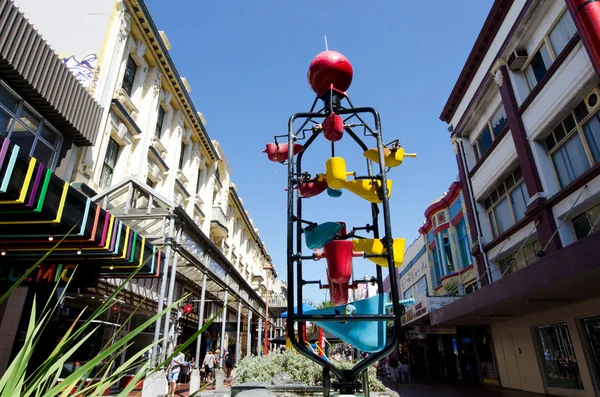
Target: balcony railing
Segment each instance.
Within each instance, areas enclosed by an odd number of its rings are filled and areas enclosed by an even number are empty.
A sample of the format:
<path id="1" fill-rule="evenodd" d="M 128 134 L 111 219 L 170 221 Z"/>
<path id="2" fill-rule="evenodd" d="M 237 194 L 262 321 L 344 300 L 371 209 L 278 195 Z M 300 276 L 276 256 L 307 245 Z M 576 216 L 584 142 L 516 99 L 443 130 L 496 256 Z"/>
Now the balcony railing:
<path id="1" fill-rule="evenodd" d="M 227 217 L 224 212 L 220 207 L 213 207 L 212 210 L 212 219 L 210 219 L 214 222 L 218 222 L 223 228 L 227 229 Z"/>
<path id="2" fill-rule="evenodd" d="M 274 308 L 277 307 L 286 307 L 287 305 L 287 300 L 284 295 L 280 295 L 276 294 L 278 295 L 273 295 L 269 296 L 269 306 Z"/>

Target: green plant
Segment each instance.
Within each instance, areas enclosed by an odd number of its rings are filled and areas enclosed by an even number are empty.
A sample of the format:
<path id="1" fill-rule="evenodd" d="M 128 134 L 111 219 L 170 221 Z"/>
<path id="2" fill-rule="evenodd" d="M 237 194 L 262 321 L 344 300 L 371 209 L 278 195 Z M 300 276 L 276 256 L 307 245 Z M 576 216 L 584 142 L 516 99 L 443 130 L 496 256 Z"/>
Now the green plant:
<path id="1" fill-rule="evenodd" d="M 137 274 L 135 270 L 76 330 L 75 325 L 84 312 L 76 319 L 43 364 L 28 375 L 27 368 L 44 331 L 59 305 L 59 301 L 64 298 L 65 288 L 59 300 L 53 304 L 49 299 L 38 314 L 36 303 L 32 306 L 24 344 L 0 380 L 0 397 L 15 397 L 94 396 L 102 396 L 105 390 L 119 381 L 121 377 L 127 373 L 135 373 L 133 380 L 118 395 L 125 397 L 132 391 L 139 381 L 158 371 L 179 352 L 183 351 L 201 335 L 221 313 L 222 308 L 209 320 L 197 332 L 161 363 L 155 367 L 151 366 L 149 360 L 140 365 L 140 360 L 144 353 L 161 342 L 153 343 L 132 354 L 124 364 L 115 368 L 113 372 L 108 372 L 115 359 L 131 346 L 134 338 L 185 300 L 185 297 L 162 310 L 118 340 L 111 339 L 96 356 L 68 375 L 62 382 L 58 383 L 64 365 L 73 355 L 98 329 L 92 322 L 111 309 L 112 305 L 122 288 Z M 63 238 L 24 274 L 0 299 L 0 304 L 41 264 L 64 239 Z M 80 381 L 87 378 L 93 371 L 99 382 L 90 384 Z M 118 329 L 115 336 L 131 321 L 135 310 Z M 99 366 L 103 368 L 97 372 Z"/>
<path id="2" fill-rule="evenodd" d="M 276 373 L 284 372 L 289 375 L 293 382 L 299 382 L 304 383 L 310 386 L 322 385 L 322 367 L 301 355 L 289 350 L 284 351 L 286 352 L 270 354 L 267 356 L 254 357 L 248 356 L 242 359 L 238 367 L 234 383 L 237 384 L 255 381 L 261 381 L 265 382 L 270 381 Z M 386 391 L 385 387 L 376 377 L 376 372 L 375 367 L 369 367 L 368 371 L 369 375 L 369 383 L 372 391 Z M 355 364 L 347 361 L 340 361 L 332 360 L 337 368 L 350 369 Z"/>

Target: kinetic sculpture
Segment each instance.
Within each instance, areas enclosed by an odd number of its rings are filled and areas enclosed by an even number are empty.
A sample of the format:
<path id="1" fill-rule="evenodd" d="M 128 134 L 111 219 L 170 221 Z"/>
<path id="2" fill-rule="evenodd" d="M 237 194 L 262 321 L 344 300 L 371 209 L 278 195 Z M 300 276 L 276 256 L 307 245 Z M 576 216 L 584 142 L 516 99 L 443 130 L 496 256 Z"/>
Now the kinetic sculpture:
<path id="1" fill-rule="evenodd" d="M 363 374 L 362 387 L 367 395 L 366 369 L 396 348 L 404 305 L 415 302 L 411 300 L 399 301 L 397 267 L 403 263 L 406 239 L 392 237 L 389 202 L 392 191 L 392 181 L 387 178 L 387 169 L 401 165 L 405 157 L 416 157 L 405 152 L 397 140 L 384 145 L 379 114 L 375 109 L 368 107 L 355 108 L 345 92 L 351 85 L 353 74 L 352 66 L 346 57 L 336 51 L 324 51 L 314 58 L 308 70 L 308 81 L 316 96 L 310 111 L 291 115 L 287 135 L 275 136 L 275 143 L 267 144 L 265 152 L 271 161 L 286 164 L 288 168 L 287 208 L 287 238 L 288 310 L 287 335 L 295 349 L 324 368 L 323 380 L 325 396 L 329 396 L 331 386 L 344 394 L 352 394 L 361 388 L 357 375 Z M 320 224 L 303 219 L 302 201 L 326 192 L 331 198 L 339 198 L 345 189 L 370 203 L 373 224 L 347 230 L 345 222 L 333 221 Z M 294 332 L 295 323 L 303 324 L 310 321 L 365 353 L 370 353 L 350 370 L 342 370 L 307 347 L 304 334 Z M 355 289 L 361 281 L 352 280 L 352 262 L 354 257 L 365 257 L 376 264 L 376 277 L 372 281 L 377 283 L 379 294 L 373 297 L 348 303 L 349 289 Z M 325 161 L 325 172 L 312 175 L 302 169 L 303 156 L 321 135 L 331 146 L 331 157 Z M 357 171 L 348 171 L 345 159 L 335 155 L 335 143 L 345 138 L 354 140 L 367 160 L 366 175 L 359 175 Z M 334 307 L 303 312 L 302 305 L 303 287 L 308 284 L 317 284 L 322 288 L 328 288 Z M 303 280 L 303 262 L 311 260 L 319 260 L 323 258 L 327 261 L 327 286 L 320 282 Z M 388 302 L 383 290 L 383 266 L 389 270 L 392 301 Z M 374 139 L 376 147 L 369 147 L 356 132 L 360 128 L 364 137 Z M 386 337 L 386 322 L 394 322 L 394 332 L 390 341 Z M 383 237 L 379 233 L 380 205 L 383 213 Z M 311 255 L 303 254 L 302 234 L 308 250 L 313 250 Z M 358 235 L 359 230 L 372 234 L 372 239 Z M 319 111 L 315 110 L 319 100 L 324 105 Z M 330 383 L 331 372 L 339 381 Z M 370 123 L 363 119 L 366 115 L 373 117 Z M 287 138 L 287 143 L 279 143 L 277 139 Z M 373 171 L 373 162 L 378 165 L 377 171 Z"/>

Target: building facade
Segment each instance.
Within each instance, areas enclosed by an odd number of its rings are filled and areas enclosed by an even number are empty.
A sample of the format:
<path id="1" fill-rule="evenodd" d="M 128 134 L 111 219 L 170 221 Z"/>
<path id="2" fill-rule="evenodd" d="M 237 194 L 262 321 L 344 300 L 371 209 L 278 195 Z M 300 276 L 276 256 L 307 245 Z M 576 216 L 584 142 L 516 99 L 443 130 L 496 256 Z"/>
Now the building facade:
<path id="1" fill-rule="evenodd" d="M 498 384 L 497 374 L 490 345 L 489 328 L 485 327 L 457 326 L 451 323 L 440 326 L 432 323 L 431 316 L 437 311 L 478 289 L 477 266 L 471 252 L 472 242 L 460 182 L 453 182 L 445 194 L 430 204 L 424 212 L 425 220 L 417 238 L 406 250 L 404 262 L 399 270 L 399 295 L 405 299 L 414 298 L 415 304 L 406 307 L 406 311 L 402 319 L 405 339 L 402 343 L 402 351 L 412 357 L 413 376 L 424 382 L 456 381 L 458 380 L 477 383 Z M 385 282 L 386 290 L 389 294 L 389 282 Z"/>
<path id="2" fill-rule="evenodd" d="M 262 349 L 267 328 L 271 338 L 283 334 L 283 325 L 277 315 L 278 308 L 286 306 L 286 285 L 277 278 L 277 271 L 231 179 L 232 171 L 218 142 L 211 140 L 205 126 L 206 120 L 195 108 L 190 96 L 191 86 L 178 72 L 169 54 L 170 44 L 165 33 L 157 29 L 144 2 L 138 0 L 55 2 L 16 0 L 13 13 L 23 12 L 28 21 L 47 41 L 45 59 L 56 63 L 67 76 L 52 82 L 58 87 L 63 84 L 74 93 L 66 93 L 83 108 L 56 105 L 42 94 L 19 93 L 20 82 L 1 86 L 9 92 L 2 97 L 9 101 L 12 94 L 14 105 L 7 101 L 5 123 L 21 111 L 23 124 L 32 130 L 25 117 L 39 110 L 34 105 L 41 104 L 33 139 L 17 135 L 15 127 L 8 125 L 5 136 L 22 147 L 31 140 L 30 155 L 39 159 L 93 205 L 115 217 L 124 230 L 130 231 L 151 248 L 161 247 L 161 263 L 153 269 L 153 277 L 131 280 L 119 298 L 119 309 L 106 322 L 115 325 L 142 302 L 138 320 L 184 297 L 194 306 L 193 312 L 184 316 L 177 310 L 134 343 L 140 347 L 164 335 L 163 352 L 193 333 L 226 304 L 226 308 L 191 353 L 200 359 L 208 348 L 233 349 L 237 358 Z M 94 305 L 121 283 L 119 278 L 102 276 L 68 304 L 73 309 Z M 44 100 L 55 106 L 45 117 Z M 100 337 L 89 354 L 107 338 Z"/>
<path id="3" fill-rule="evenodd" d="M 600 338 L 597 283 L 600 261 L 595 252 L 599 242 L 600 169 L 597 143 L 600 132 L 598 54 L 599 43 L 595 22 L 599 9 L 590 2 L 572 1 L 496 0 L 440 117 L 448 125 L 458 164 L 473 245 L 472 254 L 477 264 L 478 290 L 432 313 L 430 318 L 433 325 L 453 324 L 465 326 L 486 325 L 490 327 L 500 382 L 503 387 L 562 396 L 598 396 L 600 379 L 597 342 Z"/>

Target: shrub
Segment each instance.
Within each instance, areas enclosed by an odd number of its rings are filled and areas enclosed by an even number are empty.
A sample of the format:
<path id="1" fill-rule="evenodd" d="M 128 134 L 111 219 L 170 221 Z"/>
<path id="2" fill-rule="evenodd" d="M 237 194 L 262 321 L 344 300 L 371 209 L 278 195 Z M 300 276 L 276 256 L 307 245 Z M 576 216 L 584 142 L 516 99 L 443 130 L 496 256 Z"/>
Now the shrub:
<path id="1" fill-rule="evenodd" d="M 257 357 L 248 356 L 241 360 L 236 373 L 234 383 L 239 384 L 247 382 L 258 381 L 269 382 L 276 373 L 284 372 L 290 375 L 293 382 L 301 382 L 311 386 L 322 385 L 322 367 L 301 355 L 288 350 L 283 353 L 272 353 L 267 356 Z M 370 389 L 373 391 L 386 391 L 385 387 L 376 377 L 376 368 L 373 366 L 368 368 Z M 339 361 L 333 360 L 336 367 L 343 369 L 351 369 L 355 363 L 344 361 Z"/>

